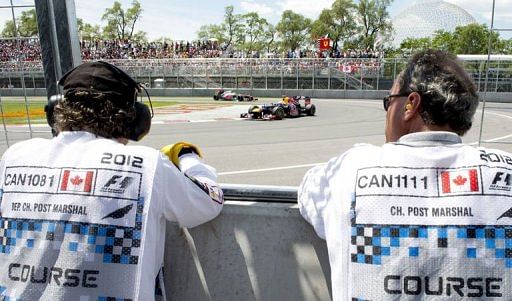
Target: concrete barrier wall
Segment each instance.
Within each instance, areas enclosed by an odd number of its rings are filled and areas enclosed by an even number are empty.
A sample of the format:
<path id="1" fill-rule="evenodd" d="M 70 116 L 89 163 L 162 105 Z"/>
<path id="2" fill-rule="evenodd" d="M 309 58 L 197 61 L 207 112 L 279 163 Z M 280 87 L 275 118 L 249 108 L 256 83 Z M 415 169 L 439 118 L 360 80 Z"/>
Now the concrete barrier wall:
<path id="1" fill-rule="evenodd" d="M 209 223 L 190 229 L 182 229 L 172 222 L 167 225 L 165 260 L 165 283 L 167 300 L 330 300 L 330 269 L 325 241 L 317 237 L 312 227 L 303 220 L 296 204 L 237 202 L 231 201 L 226 203 L 221 215 Z"/>
<path id="2" fill-rule="evenodd" d="M 290 89 L 271 89 L 267 90 L 263 89 L 236 89 L 238 93 L 250 94 L 257 97 L 272 97 L 279 98 L 283 95 L 303 95 L 315 98 L 334 99 L 380 99 L 389 93 L 389 91 L 379 90 L 318 90 L 306 89 L 302 90 Z M 163 89 L 155 89 L 148 89 L 148 93 L 152 96 L 183 97 L 212 97 L 216 89 L 173 89 L 169 88 Z M 489 92 L 485 93 L 481 93 L 481 97 L 486 99 L 486 101 L 497 102 L 512 102 L 512 92 Z M 0 89 L 0 96 L 24 96 L 24 89 L 17 88 L 11 89 Z M 26 89 L 28 96 L 46 96 L 46 90 L 41 88 Z"/>

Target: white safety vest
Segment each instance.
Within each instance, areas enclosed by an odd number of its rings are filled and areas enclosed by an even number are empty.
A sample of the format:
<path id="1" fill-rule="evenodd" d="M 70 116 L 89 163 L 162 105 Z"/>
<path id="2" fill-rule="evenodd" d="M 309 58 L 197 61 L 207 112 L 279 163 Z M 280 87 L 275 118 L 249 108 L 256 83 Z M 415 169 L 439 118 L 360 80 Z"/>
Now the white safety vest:
<path id="1" fill-rule="evenodd" d="M 412 133 L 403 137 L 396 143 L 388 143 L 380 147 L 365 144 L 357 145 L 340 156 L 332 159 L 325 165 L 315 167 L 308 171 L 299 188 L 299 203 L 301 214 L 312 225 L 319 236 L 326 239 L 331 269 L 333 300 L 451 300 L 472 299 L 512 300 L 512 154 L 493 149 L 476 148 L 462 144 L 458 135 L 446 132 Z"/>
<path id="2" fill-rule="evenodd" d="M 25 300 L 153 300 L 155 295 L 155 278 L 163 263 L 166 221 L 177 221 L 182 227 L 193 227 L 214 218 L 222 209 L 223 195 L 216 182 L 216 173 L 214 169 L 202 163 L 194 153 L 181 156 L 181 171 L 157 150 L 143 146 L 126 146 L 113 140 L 101 138 L 86 132 L 62 132 L 54 139 L 37 138 L 15 144 L 5 152 L 0 163 L 0 299 Z"/>

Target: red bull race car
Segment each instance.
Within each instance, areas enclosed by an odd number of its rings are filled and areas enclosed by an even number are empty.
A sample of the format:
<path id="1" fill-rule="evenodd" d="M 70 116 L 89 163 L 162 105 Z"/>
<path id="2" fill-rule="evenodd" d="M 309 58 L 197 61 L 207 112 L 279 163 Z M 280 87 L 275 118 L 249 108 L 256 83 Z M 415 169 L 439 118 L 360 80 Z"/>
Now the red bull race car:
<path id="1" fill-rule="evenodd" d="M 311 98 L 306 96 L 283 96 L 282 100 L 278 103 L 265 104 L 260 106 L 256 105 L 250 106 L 247 113 L 240 114 L 240 118 L 260 119 L 273 120 L 271 119 L 279 120 L 288 117 L 314 116 L 316 112 L 316 106 L 311 103 Z"/>
<path id="2" fill-rule="evenodd" d="M 223 89 L 220 89 L 215 92 L 217 93 L 213 95 L 213 99 L 216 100 L 220 100 L 239 101 L 253 101 L 257 99 L 253 97 L 253 96 L 245 94 L 239 94 L 229 90 L 227 91 Z"/>

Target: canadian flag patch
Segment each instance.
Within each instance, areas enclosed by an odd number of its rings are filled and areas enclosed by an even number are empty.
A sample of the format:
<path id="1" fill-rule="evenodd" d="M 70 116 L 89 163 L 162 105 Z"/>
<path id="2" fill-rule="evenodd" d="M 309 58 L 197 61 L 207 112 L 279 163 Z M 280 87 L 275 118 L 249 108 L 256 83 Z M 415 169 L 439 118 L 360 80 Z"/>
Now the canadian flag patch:
<path id="1" fill-rule="evenodd" d="M 444 171 L 440 173 L 441 191 L 442 194 L 450 194 L 473 193 L 480 193 L 479 177 L 479 173 L 477 168 L 473 168 L 471 169 L 464 169 L 450 170 Z"/>
<path id="2" fill-rule="evenodd" d="M 92 184 L 94 176 L 94 171 L 88 170 L 66 170 L 63 170 L 63 173 L 60 186 L 60 190 L 63 191 L 81 192 L 90 193 L 92 189 Z"/>

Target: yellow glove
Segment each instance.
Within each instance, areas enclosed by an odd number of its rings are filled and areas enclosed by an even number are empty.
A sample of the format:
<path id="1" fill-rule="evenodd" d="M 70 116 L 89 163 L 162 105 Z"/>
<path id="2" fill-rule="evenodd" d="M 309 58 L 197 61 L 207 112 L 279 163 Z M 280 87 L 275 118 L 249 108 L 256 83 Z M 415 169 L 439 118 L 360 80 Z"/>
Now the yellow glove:
<path id="1" fill-rule="evenodd" d="M 186 142 L 179 142 L 170 145 L 166 145 L 159 150 L 168 157 L 171 162 L 179 168 L 179 157 L 184 154 L 192 152 L 192 153 L 196 153 L 198 156 L 202 158 L 202 154 L 199 148 L 196 146 L 190 143 Z"/>

